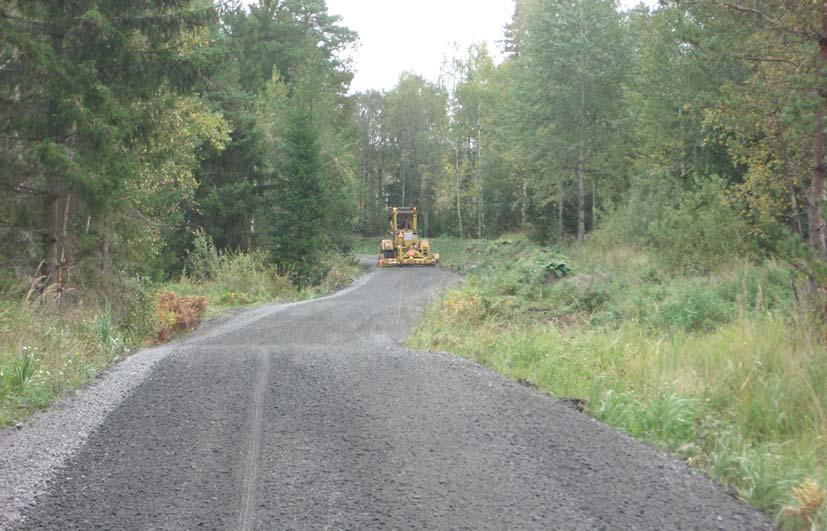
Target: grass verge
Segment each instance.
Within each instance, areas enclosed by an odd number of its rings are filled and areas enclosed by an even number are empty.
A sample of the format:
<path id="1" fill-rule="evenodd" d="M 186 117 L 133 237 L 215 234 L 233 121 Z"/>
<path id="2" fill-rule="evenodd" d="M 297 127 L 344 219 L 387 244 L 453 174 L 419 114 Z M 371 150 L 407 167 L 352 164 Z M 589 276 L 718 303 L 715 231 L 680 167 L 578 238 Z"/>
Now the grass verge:
<path id="1" fill-rule="evenodd" d="M 0 292 L 0 427 L 11 425 L 79 387 L 91 383 L 101 371 L 133 350 L 160 337 L 166 339 L 176 329 L 190 329 L 186 322 L 177 327 L 175 313 L 159 304 L 165 293 L 206 300 L 206 317 L 213 317 L 231 308 L 280 301 L 300 300 L 326 294 L 350 283 L 360 270 L 358 262 L 350 256 L 341 256 L 327 264 L 328 274 L 319 286 L 298 290 L 288 276 L 277 272 L 265 262 L 263 255 L 234 253 L 222 255 L 215 253 L 209 269 L 194 269 L 208 274 L 189 274 L 159 285 L 144 279 L 118 278 L 78 286 L 57 305 L 45 299 L 25 302 L 25 286 L 13 279 L 5 279 L 5 292 Z M 201 320 L 200 314 L 188 316 L 193 325 Z"/>
<path id="2" fill-rule="evenodd" d="M 718 481 L 735 489 L 740 497 L 769 514 L 781 527 L 791 529 L 824 528 L 827 523 L 824 494 L 827 477 L 827 355 L 822 324 L 798 307 L 790 289 L 791 273 L 783 263 L 724 263 L 712 274 L 700 276 L 672 275 L 647 254 L 630 248 L 596 249 L 587 246 L 569 249 L 540 248 L 517 236 L 482 242 L 442 239 L 434 242 L 446 265 L 468 274 L 466 282 L 430 309 L 409 344 L 416 348 L 451 351 L 481 363 L 510 378 L 524 380 L 555 396 L 583 400 L 589 414 L 630 434 L 672 451 Z"/>

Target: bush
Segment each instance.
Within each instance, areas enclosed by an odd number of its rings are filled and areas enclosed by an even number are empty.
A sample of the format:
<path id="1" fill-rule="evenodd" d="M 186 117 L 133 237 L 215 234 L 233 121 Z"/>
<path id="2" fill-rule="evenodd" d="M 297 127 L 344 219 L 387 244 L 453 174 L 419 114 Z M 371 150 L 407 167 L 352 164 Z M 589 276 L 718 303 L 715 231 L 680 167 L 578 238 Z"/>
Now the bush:
<path id="1" fill-rule="evenodd" d="M 234 252 L 223 254 L 219 260 L 213 275 L 213 280 L 223 291 L 240 294 L 250 302 L 273 300 L 295 292 L 288 275 L 281 275 L 271 266 L 266 263 L 264 254 L 255 251 L 250 253 Z"/>
<path id="2" fill-rule="evenodd" d="M 582 274 L 553 285 L 546 290 L 546 304 L 552 308 L 555 315 L 563 315 L 582 312 L 592 314 L 606 307 L 612 298 L 612 289 L 611 282 L 607 279 L 596 275 Z"/>
<path id="3" fill-rule="evenodd" d="M 315 289 L 315 293 L 328 293 L 339 289 L 350 284 L 361 269 L 360 261 L 348 253 L 342 252 L 342 253 L 334 255 L 332 259 L 327 259 L 325 267 L 327 273 L 319 285 Z"/>
<path id="4" fill-rule="evenodd" d="M 736 317 L 736 306 L 732 303 L 724 300 L 715 289 L 702 279 L 695 279 L 682 283 L 671 290 L 650 319 L 654 325 L 693 331 L 711 331 L 722 325 L 727 323 Z"/>
<path id="5" fill-rule="evenodd" d="M 737 256 L 743 256 L 749 248 L 743 235 L 748 233 L 743 222 L 731 206 L 724 202 L 727 194 L 725 182 L 718 177 L 714 176 L 706 179 L 699 179 L 696 184 L 696 189 L 685 193 L 675 205 L 666 208 L 652 235 L 654 245 L 667 266 L 673 271 L 703 273 L 715 269 L 722 263 L 727 263 Z"/>
<path id="6" fill-rule="evenodd" d="M 182 296 L 195 296 L 206 297 L 212 306 L 234 306 L 293 299 L 299 297 L 299 292 L 292 282 L 289 273 L 280 274 L 275 265 L 268 262 L 265 253 L 255 251 L 248 253 L 238 251 L 213 254 L 209 239 L 205 239 L 196 247 L 199 251 L 192 251 L 192 262 L 205 264 L 201 274 L 191 276 L 183 275 L 174 283 L 168 283 L 165 289 Z"/>
<path id="7" fill-rule="evenodd" d="M 639 192 L 634 194 L 629 203 L 607 216 L 606 220 L 592 237 L 596 245 L 605 249 L 616 247 L 620 241 L 654 249 L 664 266 L 673 273 L 707 273 L 731 262 L 735 257 L 744 255 L 750 250 L 747 241 L 743 235 L 748 234 L 744 223 L 735 210 L 726 202 L 727 192 L 725 181 L 716 176 L 696 178 L 693 189 L 679 192 L 673 197 L 658 193 L 644 198 Z"/>
<path id="8" fill-rule="evenodd" d="M 111 317 L 115 326 L 119 327 L 126 343 L 139 344 L 143 339 L 152 335 L 156 330 L 155 312 L 156 286 L 145 277 L 133 277 L 121 279 L 122 290 L 127 296 L 120 301 L 119 307 L 114 309 Z M 108 304 L 103 308 L 108 310 Z"/>
<path id="9" fill-rule="evenodd" d="M 188 275 L 203 281 L 210 280 L 220 267 L 220 256 L 211 237 L 201 229 L 197 229 L 194 234 L 192 249 L 187 251 L 187 255 L 185 268 Z"/>
<path id="10" fill-rule="evenodd" d="M 159 342 L 169 341 L 176 332 L 191 330 L 199 325 L 207 308 L 207 300 L 203 297 L 180 297 L 170 292 L 160 292 L 158 298 L 156 313 L 160 327 L 157 337 Z"/>
<path id="11" fill-rule="evenodd" d="M 18 356 L 8 356 L 9 362 L 0 366 L 0 402 L 8 395 L 21 393 L 34 374 L 37 362 L 35 358 L 28 351 Z"/>
<path id="12" fill-rule="evenodd" d="M 95 316 L 92 325 L 95 335 L 99 342 L 101 353 L 105 358 L 115 359 L 119 356 L 124 353 L 126 349 L 123 340 L 117 333 L 114 325 L 112 321 L 108 305 L 107 305 L 102 313 Z"/>

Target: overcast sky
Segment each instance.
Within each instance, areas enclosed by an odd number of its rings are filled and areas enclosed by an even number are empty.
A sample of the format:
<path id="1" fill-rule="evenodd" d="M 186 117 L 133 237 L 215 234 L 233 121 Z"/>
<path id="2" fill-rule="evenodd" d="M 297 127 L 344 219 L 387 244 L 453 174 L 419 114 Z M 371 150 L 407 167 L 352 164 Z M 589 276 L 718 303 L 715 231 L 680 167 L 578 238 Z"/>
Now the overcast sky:
<path id="1" fill-rule="evenodd" d="M 433 81 L 437 80 L 442 59 L 452 43 L 457 42 L 462 51 L 473 43 L 486 42 L 492 54 L 499 58 L 504 27 L 511 19 L 514 7 L 513 0 L 327 0 L 329 13 L 341 15 L 344 25 L 358 32 L 361 44 L 352 53 L 356 74 L 351 88 L 353 92 L 369 89 L 391 89 L 402 71 L 413 71 Z M 627 8 L 637 4 L 639 0 L 622 0 L 620 4 Z M 652 6 L 656 0 L 647 0 Z"/>

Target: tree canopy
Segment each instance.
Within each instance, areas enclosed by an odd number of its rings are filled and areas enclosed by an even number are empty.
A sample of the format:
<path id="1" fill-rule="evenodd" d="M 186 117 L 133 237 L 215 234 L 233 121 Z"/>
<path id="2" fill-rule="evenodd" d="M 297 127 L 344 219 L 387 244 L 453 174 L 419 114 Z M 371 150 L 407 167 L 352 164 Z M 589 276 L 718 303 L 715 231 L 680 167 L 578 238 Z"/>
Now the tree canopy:
<path id="1" fill-rule="evenodd" d="M 447 55 L 439 80 L 405 72 L 391 90 L 350 94 L 353 73 L 348 54 L 359 37 L 319 0 L 259 0 L 255 2 L 195 0 L 1 0 L 0 5 L 0 163 L 0 259 L 5 265 L 40 274 L 44 285 L 118 271 L 161 277 L 181 271 L 194 234 L 204 231 L 219 249 L 265 250 L 272 261 L 304 284 L 318 281 L 325 248 L 347 246 L 346 234 L 384 232 L 389 206 L 419 206 L 425 233 L 483 238 L 518 229 L 544 242 L 582 240 L 600 229 L 617 237 L 665 248 L 679 241 L 718 251 L 722 246 L 746 253 L 776 253 L 796 234 L 819 256 L 825 254 L 824 170 L 827 51 L 827 10 L 822 4 L 779 0 L 752 2 L 663 2 L 653 11 L 642 6 L 622 12 L 612 0 L 517 0 L 512 22 L 504 29 L 503 57 L 481 44 Z"/>

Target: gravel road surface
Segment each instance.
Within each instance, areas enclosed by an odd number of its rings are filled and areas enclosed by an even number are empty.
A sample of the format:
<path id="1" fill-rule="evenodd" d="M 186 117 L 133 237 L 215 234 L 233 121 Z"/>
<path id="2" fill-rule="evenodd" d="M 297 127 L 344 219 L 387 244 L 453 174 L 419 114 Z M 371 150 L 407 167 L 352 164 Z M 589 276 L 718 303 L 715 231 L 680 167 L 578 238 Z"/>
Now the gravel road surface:
<path id="1" fill-rule="evenodd" d="M 449 354 L 416 352 L 399 346 L 422 309 L 442 287 L 457 282 L 457 277 L 439 268 L 372 270 L 354 286 L 329 298 L 292 305 L 273 305 L 246 311 L 169 346 L 139 352 L 124 363 L 138 364 L 138 369 L 116 368 L 94 386 L 52 412 L 37 417 L 21 430 L 0 431 L 0 527 L 32 529 L 360 529 L 364 528 L 699 529 L 772 529 L 768 520 L 680 462 L 599 423 L 561 403 Z"/>

